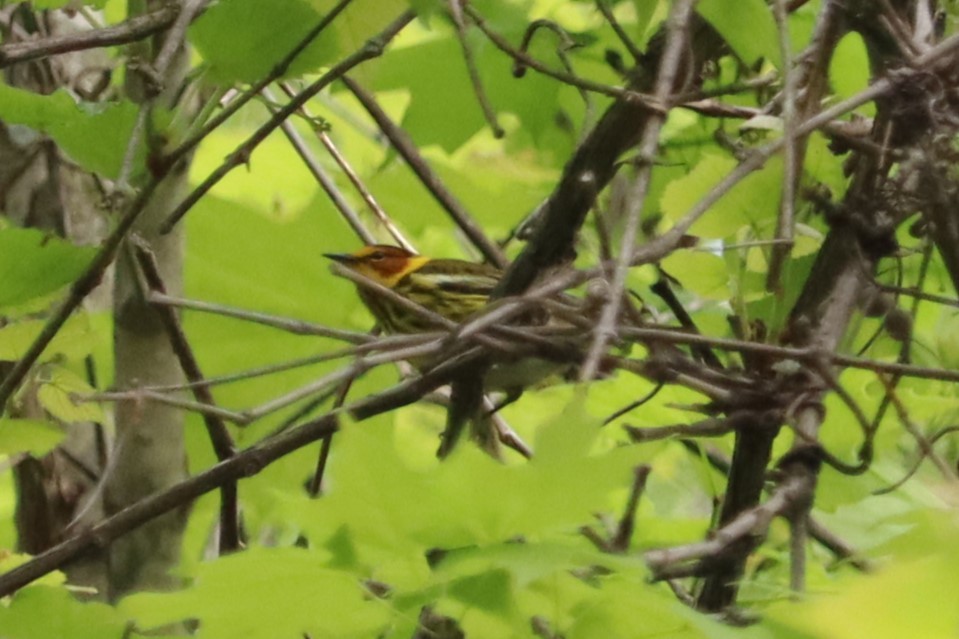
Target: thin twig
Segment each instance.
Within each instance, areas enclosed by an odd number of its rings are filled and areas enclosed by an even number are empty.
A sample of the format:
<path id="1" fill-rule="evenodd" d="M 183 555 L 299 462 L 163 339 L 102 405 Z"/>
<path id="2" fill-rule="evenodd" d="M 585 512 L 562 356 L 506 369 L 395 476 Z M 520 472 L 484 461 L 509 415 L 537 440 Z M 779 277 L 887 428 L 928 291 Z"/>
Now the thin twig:
<path id="1" fill-rule="evenodd" d="M 235 99 L 219 114 L 208 122 L 205 126 L 183 142 L 166 157 L 166 164 L 172 164 L 184 157 L 214 130 L 218 127 L 252 99 L 258 96 L 262 90 L 286 73 L 293 62 L 330 24 L 353 0 L 341 0 L 331 9 L 321 19 L 271 70 L 268 74 L 252 85 Z"/>
<path id="2" fill-rule="evenodd" d="M 316 180 L 354 232 L 367 244 L 375 244 L 376 240 L 361 221 L 358 215 L 340 191 L 335 182 L 313 155 L 311 151 L 290 120 L 284 120 L 280 127 L 290 143 Z M 275 99 L 269 89 L 263 88 L 262 95 L 267 99 L 267 105 L 271 112 L 275 114 L 278 108 L 274 106 Z"/>
<path id="3" fill-rule="evenodd" d="M 663 103 L 652 96 L 646 95 L 638 92 L 589 81 L 567 73 L 556 71 L 511 46 L 506 39 L 491 29 L 479 13 L 471 5 L 465 5 L 464 9 L 471 19 L 497 48 L 524 65 L 542 74 L 569 85 L 611 97 L 637 101 L 656 111 L 661 112 L 665 111 Z"/>
<path id="4" fill-rule="evenodd" d="M 664 387 L 664 382 L 659 382 L 646 394 L 622 408 L 615 411 L 603 420 L 604 426 L 643 405 L 654 398 Z"/>
<path id="5" fill-rule="evenodd" d="M 903 287 L 876 283 L 881 291 L 908 296 L 920 300 L 928 301 L 952 307 L 959 307 L 959 300 L 954 297 L 950 297 L 928 293 L 922 291 L 915 287 Z"/>
<path id="6" fill-rule="evenodd" d="M 158 293 L 151 293 L 148 300 L 153 304 L 159 304 L 188 309 L 256 323 L 272 327 L 297 335 L 309 335 L 325 337 L 355 344 L 367 343 L 373 339 L 369 334 L 360 332 L 334 328 L 301 320 L 296 320 L 264 313 L 231 307 L 204 301 L 187 299 Z"/>
<path id="7" fill-rule="evenodd" d="M 615 17 L 612 8 L 607 5 L 607 0 L 596 0 L 596 6 L 604 18 L 614 31 L 619 39 L 630 54 L 636 64 L 640 63 L 643 57 L 643 54 L 629 36 Z"/>
<path id="8" fill-rule="evenodd" d="M 572 65 L 566 52 L 576 46 L 572 39 L 563 28 L 553 21 L 541 18 L 533 21 L 527 27 L 518 50 L 519 55 L 528 56 L 528 50 L 534 35 L 540 30 L 544 28 L 557 35 L 561 44 L 556 48 L 556 54 L 569 77 L 575 77 Z M 585 123 L 583 127 L 584 131 L 588 130 L 588 126 L 592 119 L 593 105 L 588 91 L 582 87 L 576 87 L 585 106 Z M 525 75 L 526 65 L 521 59 L 515 59 L 513 69 L 513 76 L 519 78 Z"/>
<path id="9" fill-rule="evenodd" d="M 619 256 L 610 286 L 612 292 L 600 315 L 592 342 L 583 363 L 579 376 L 581 381 L 590 380 L 597 376 L 600 359 L 615 331 L 614 327 L 621 308 L 622 299 L 638 232 L 642 213 L 651 179 L 652 166 L 657 153 L 661 128 L 665 121 L 665 114 L 651 113 L 646 121 L 639 147 L 639 156 L 644 163 L 637 170 L 634 183 L 627 197 L 626 221 L 624 226 Z M 679 0 L 673 7 L 669 20 L 667 41 L 658 73 L 654 93 L 657 102 L 665 103 L 675 88 L 686 43 L 692 11 L 696 0 Z"/>
<path id="10" fill-rule="evenodd" d="M 911 419 L 907 409 L 889 380 L 880 374 L 879 379 L 883 384 L 902 425 L 916 441 L 921 452 L 921 457 L 930 459 L 944 477 L 949 480 L 956 481 L 957 477 L 956 470 L 935 451 L 932 444 L 917 425 Z"/>
<path id="11" fill-rule="evenodd" d="M 410 168 L 458 227 L 489 263 L 501 268 L 509 264 L 501 248 L 489 239 L 467 210 L 447 188 L 440 178 L 421 155 L 417 147 L 406 132 L 393 122 L 377 102 L 374 96 L 349 76 L 344 76 L 341 80 L 357 99 Z"/>
<path id="12" fill-rule="evenodd" d="M 204 376 L 176 314 L 170 306 L 157 305 L 156 309 L 170 340 L 172 348 L 188 381 L 195 385 L 191 389 L 197 401 L 212 406 L 217 405 L 208 387 L 204 382 Z M 236 446 L 224 423 L 214 415 L 205 412 L 205 423 L 217 458 L 220 462 L 236 453 Z M 143 242 L 133 242 L 136 260 L 150 290 L 164 294 L 166 289 L 159 271 L 155 256 Z"/>
<path id="13" fill-rule="evenodd" d="M 447 0 L 450 15 L 455 26 L 457 38 L 460 44 L 470 80 L 476 97 L 485 118 L 495 138 L 501 139 L 506 133 L 498 123 L 496 113 L 491 104 L 480 77 L 472 48 L 468 42 L 465 22 L 463 18 L 463 5 L 466 0 Z"/>
<path id="14" fill-rule="evenodd" d="M 353 379 L 360 376 L 369 370 L 381 364 L 429 356 L 435 354 L 440 347 L 440 343 L 431 343 L 423 345 L 414 346 L 382 354 L 359 358 L 347 366 L 332 372 L 302 387 L 243 412 L 240 424 L 248 424 L 298 401 L 329 388 L 341 384 L 348 379 Z"/>
<path id="15" fill-rule="evenodd" d="M 90 30 L 48 36 L 41 39 L 13 42 L 0 46 L 0 69 L 19 63 L 54 55 L 89 49 L 125 44 L 146 38 L 169 27 L 177 17 L 180 9 L 178 4 L 166 4 L 154 11 L 133 17 L 116 25 Z"/>
<path id="16" fill-rule="evenodd" d="M 168 306 L 158 305 L 156 309 L 185 376 L 191 383 L 198 384 L 192 388 L 195 399 L 200 403 L 212 406 L 216 404 L 209 387 L 203 384 L 204 376 L 174 309 Z M 227 482 L 221 488 L 220 524 L 219 529 L 219 551 L 228 553 L 240 549 L 240 523 L 236 482 Z M 223 461 L 235 455 L 237 448 L 223 420 L 214 414 L 205 412 L 203 418 L 218 461 Z M 155 257 L 144 243 L 135 242 L 133 246 L 137 262 L 150 289 L 162 293 L 166 290 Z"/>
<path id="17" fill-rule="evenodd" d="M 373 214 L 379 221 L 398 245 L 414 253 L 416 252 L 413 246 L 379 204 L 345 157 L 339 150 L 327 132 L 323 128 L 313 125 L 312 129 L 321 143 L 349 180 Z M 316 119 L 304 104 L 298 111 L 312 124 Z M 289 84 L 281 81 L 278 86 L 291 98 L 295 97 L 295 92 Z M 360 237 L 365 240 L 364 235 L 369 235 L 368 231 Z M 376 241 L 369 241 L 373 245 Z"/>
<path id="18" fill-rule="evenodd" d="M 284 121 L 310 99 L 334 81 L 361 63 L 379 56 L 383 53 L 385 46 L 415 17 L 411 11 L 407 11 L 391 23 L 381 32 L 366 42 L 364 46 L 340 61 L 296 96 L 227 156 L 224 162 L 191 192 L 162 223 L 159 228 L 161 233 L 168 233 L 200 198 L 204 196 L 216 184 L 234 169 L 248 162 L 253 151 Z"/>
<path id="19" fill-rule="evenodd" d="M 242 424 L 247 420 L 243 414 L 203 402 L 184 399 L 164 393 L 145 389 L 132 389 L 125 391 L 109 391 L 84 395 L 79 395 L 72 397 L 76 402 L 137 402 L 150 401 L 182 409 L 202 415 L 213 415 L 234 423 Z"/>
<path id="20" fill-rule="evenodd" d="M 800 157 L 799 140 L 794 131 L 797 121 L 797 96 L 798 72 L 793 67 L 791 42 L 788 29 L 786 0 L 773 0 L 773 9 L 778 29 L 780 55 L 783 72 L 783 91 L 782 114 L 785 141 L 784 150 L 784 168 L 775 238 L 786 244 L 776 244 L 772 248 L 767 274 L 766 287 L 768 291 L 778 291 L 782 270 L 793 247 L 796 191 L 798 183 Z"/>

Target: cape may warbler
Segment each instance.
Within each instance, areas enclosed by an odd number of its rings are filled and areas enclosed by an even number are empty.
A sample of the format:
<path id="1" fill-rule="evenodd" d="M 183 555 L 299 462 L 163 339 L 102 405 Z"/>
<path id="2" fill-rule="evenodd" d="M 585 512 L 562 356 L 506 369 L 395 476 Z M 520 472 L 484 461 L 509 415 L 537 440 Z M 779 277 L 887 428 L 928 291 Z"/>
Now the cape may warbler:
<path id="1" fill-rule="evenodd" d="M 417 255 L 398 247 L 386 245 L 365 246 L 353 254 L 329 254 L 325 256 L 452 322 L 460 323 L 485 307 L 494 288 L 503 274 L 493 266 L 452 259 L 434 259 Z M 569 366 L 565 363 L 518 355 L 497 358 L 482 380 L 485 390 L 506 390 L 507 398 L 500 406 L 517 399 L 526 387 L 540 382 Z M 358 294 L 384 330 L 390 333 L 414 333 L 437 329 L 435 323 L 380 293 L 358 285 Z M 450 452 L 466 419 L 473 423 L 473 436 L 484 449 L 497 457 L 498 445 L 487 415 L 476 406 L 462 410 L 472 415 L 455 415 L 457 386 L 453 384 L 453 400 L 438 456 L 444 457 Z M 535 324 L 545 323 L 546 316 L 527 318 Z M 420 369 L 426 362 L 413 361 Z"/>
<path id="2" fill-rule="evenodd" d="M 398 247 L 386 245 L 372 245 L 364 247 L 352 254 L 325 254 L 325 256 L 390 289 L 399 295 L 458 324 L 484 307 L 503 272 L 493 266 L 452 259 L 434 259 L 417 255 Z M 358 294 L 384 330 L 390 333 L 415 333 L 437 328 L 425 318 L 375 292 L 358 286 Z"/>

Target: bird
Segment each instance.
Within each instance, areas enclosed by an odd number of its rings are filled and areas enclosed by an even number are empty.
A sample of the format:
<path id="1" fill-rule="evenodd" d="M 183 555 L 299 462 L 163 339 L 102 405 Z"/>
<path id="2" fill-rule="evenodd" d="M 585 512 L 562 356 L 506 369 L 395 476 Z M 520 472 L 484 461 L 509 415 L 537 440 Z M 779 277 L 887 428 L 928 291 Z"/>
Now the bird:
<path id="1" fill-rule="evenodd" d="M 365 246 L 353 253 L 328 253 L 324 256 L 389 289 L 401 296 L 455 323 L 460 323 L 485 307 L 494 288 L 502 276 L 502 271 L 495 266 L 454 259 L 435 259 L 415 254 L 403 248 L 390 245 L 377 244 Z M 358 285 L 359 296 L 381 326 L 387 333 L 402 334 L 422 332 L 436 328 L 435 324 L 380 294 Z"/>
<path id="2" fill-rule="evenodd" d="M 325 257 L 334 261 L 451 322 L 461 323 L 480 313 L 489 303 L 491 294 L 503 275 L 503 271 L 494 266 L 455 259 L 432 258 L 416 254 L 404 248 L 382 244 L 366 245 L 353 253 L 325 253 Z M 494 362 L 484 381 L 486 390 L 506 390 L 507 398 L 497 409 L 518 398 L 524 387 L 554 374 L 559 369 L 568 365 L 533 357 L 504 362 Z M 406 334 L 436 330 L 436 322 L 415 312 L 380 292 L 358 283 L 357 294 L 385 332 L 393 334 Z M 466 408 L 457 405 L 457 386 L 454 382 L 448 422 L 438 454 L 441 458 L 447 456 L 455 444 L 466 421 L 473 421 L 473 435 L 484 448 L 495 455 L 496 442 L 487 419 L 490 414 L 481 415 L 476 397 L 471 398 Z M 427 362 L 413 361 L 414 366 L 422 369 Z M 544 323 L 545 319 L 534 315 L 534 323 Z M 472 382 L 467 371 L 466 379 Z"/>

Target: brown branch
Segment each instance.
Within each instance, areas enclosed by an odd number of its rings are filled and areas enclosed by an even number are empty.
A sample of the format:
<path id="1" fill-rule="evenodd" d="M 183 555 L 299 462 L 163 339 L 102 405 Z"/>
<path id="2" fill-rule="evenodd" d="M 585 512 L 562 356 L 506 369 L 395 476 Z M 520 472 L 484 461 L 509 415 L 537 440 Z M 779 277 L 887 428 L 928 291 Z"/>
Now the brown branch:
<path id="1" fill-rule="evenodd" d="M 529 287 L 540 274 L 570 259 L 578 231 L 601 191 L 609 182 L 617 171 L 619 158 L 638 143 L 649 117 L 662 113 L 662 105 L 650 106 L 650 101 L 638 101 L 622 95 L 605 113 L 577 150 L 565 168 L 561 180 L 544 205 L 535 230 L 525 249 L 507 271 L 494 294 L 501 296 L 520 293 Z M 700 64 L 721 46 L 720 39 L 697 18 L 691 41 L 696 43 L 697 58 L 696 65 Z M 641 69 L 637 69 L 629 87 L 641 90 L 650 90 L 655 80 Z M 651 64 L 661 56 L 661 43 L 653 44 L 648 58 Z M 698 73 L 698 66 L 691 73 Z"/>
<path id="2" fill-rule="evenodd" d="M 784 152 L 784 169 L 779 211 L 775 238 L 786 243 L 774 245 L 771 252 L 766 283 L 767 290 L 775 292 L 779 290 L 781 273 L 793 247 L 796 191 L 798 187 L 799 169 L 802 162 L 800 143 L 794 131 L 799 115 L 797 107 L 798 73 L 793 67 L 791 40 L 788 32 L 786 0 L 773 0 L 772 6 L 777 26 L 781 62 L 783 70 L 783 88 L 782 115 L 785 143 Z"/>
<path id="3" fill-rule="evenodd" d="M 626 215 L 619 255 L 610 285 L 611 294 L 603 308 L 580 372 L 580 381 L 592 380 L 597 374 L 599 362 L 609 342 L 615 336 L 615 327 L 621 308 L 627 278 L 630 268 L 645 202 L 652 176 L 652 168 L 658 150 L 660 133 L 667 114 L 649 113 L 645 119 L 639 141 L 638 156 L 641 162 L 626 198 Z M 680 0 L 674 3 L 668 22 L 666 40 L 654 87 L 654 94 L 657 102 L 665 103 L 670 95 L 680 89 L 687 79 L 680 76 L 680 68 L 691 33 L 695 0 Z"/>
<path id="4" fill-rule="evenodd" d="M 615 533 L 609 542 L 609 547 L 612 552 L 624 553 L 628 551 L 635 526 L 635 520 L 640 498 L 644 492 L 651 469 L 649 465 L 641 465 L 634 469 L 634 478 L 627 503 L 616 529 Z"/>
<path id="5" fill-rule="evenodd" d="M 229 482 L 255 475 L 272 462 L 332 432 L 335 428 L 333 415 L 328 414 L 270 440 L 261 442 L 214 466 L 163 491 L 150 495 L 75 536 L 59 544 L 0 576 L 0 597 L 8 596 L 20 588 L 61 567 L 85 551 L 96 548 L 104 548 L 113 540 L 147 522 Z"/>
<path id="6" fill-rule="evenodd" d="M 811 516 L 808 521 L 810 536 L 833 554 L 839 561 L 847 561 L 858 570 L 866 573 L 872 569 L 871 562 L 861 557 L 859 552 L 850 544 L 831 531 Z M 685 439 L 680 441 L 692 455 L 704 457 L 711 467 L 724 474 L 728 474 L 730 469 L 731 461 L 728 457 L 713 447 L 702 448 L 699 443 L 693 440 Z"/>
<path id="7" fill-rule="evenodd" d="M 724 418 L 712 418 L 691 424 L 678 424 L 665 426 L 642 428 L 629 425 L 623 425 L 633 443 L 641 443 L 666 439 L 686 437 L 718 437 L 747 428 L 756 428 L 768 430 L 778 430 L 782 420 L 782 415 L 775 411 L 769 411 L 757 416 L 754 412 L 745 410 L 734 412 Z"/>
<path id="8" fill-rule="evenodd" d="M 713 571 L 715 565 L 722 563 L 758 545 L 766 534 L 769 524 L 775 516 L 783 514 L 810 496 L 813 487 L 808 476 L 792 476 L 779 485 L 767 501 L 760 505 L 745 510 L 712 533 L 707 540 L 683 546 L 646 551 L 644 557 L 654 580 L 668 579 L 678 575 L 686 576 L 708 574 Z"/>
<path id="9" fill-rule="evenodd" d="M 0 69 L 19 63 L 54 55 L 89 49 L 119 45 L 143 39 L 160 32 L 172 25 L 179 12 L 179 4 L 172 3 L 161 7 L 155 11 L 134 17 L 115 25 L 98 29 L 45 37 L 40 39 L 8 43 L 0 46 Z"/>

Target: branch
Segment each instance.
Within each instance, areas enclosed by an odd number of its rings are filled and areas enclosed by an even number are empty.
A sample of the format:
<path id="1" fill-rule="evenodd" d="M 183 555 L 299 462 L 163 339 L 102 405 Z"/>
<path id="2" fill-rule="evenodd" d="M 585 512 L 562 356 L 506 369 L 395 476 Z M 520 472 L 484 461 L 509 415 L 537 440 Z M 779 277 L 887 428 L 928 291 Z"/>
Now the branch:
<path id="1" fill-rule="evenodd" d="M 172 25 L 179 12 L 179 4 L 170 3 L 153 12 L 137 16 L 116 25 L 99 29 L 45 37 L 41 39 L 10 43 L 0 46 L 0 69 L 19 63 L 53 55 L 83 50 L 124 44 L 143 39 L 162 31 Z"/>
<path id="2" fill-rule="evenodd" d="M 651 179 L 652 167 L 658 150 L 660 134 L 666 114 L 652 112 L 647 115 L 643 126 L 638 152 L 641 164 L 626 197 L 626 217 L 619 254 L 610 286 L 611 294 L 603 308 L 589 349 L 580 372 L 580 381 L 592 380 L 597 374 L 599 361 L 609 341 L 613 338 L 638 233 L 642 214 Z M 674 4 L 668 23 L 666 42 L 655 84 L 655 98 L 657 102 L 666 103 L 670 94 L 674 93 L 686 80 L 678 75 L 690 33 L 695 0 L 680 0 Z"/>
<path id="3" fill-rule="evenodd" d="M 715 564 L 724 562 L 756 546 L 765 537 L 769 524 L 775 516 L 783 514 L 811 497 L 814 484 L 814 474 L 792 476 L 778 486 L 766 502 L 743 512 L 711 534 L 708 540 L 682 546 L 648 551 L 643 555 L 655 581 L 674 577 L 706 574 L 712 571 Z"/>
<path id="4" fill-rule="evenodd" d="M 448 189 L 422 156 L 416 146 L 407 133 L 392 121 L 376 100 L 374 96 L 349 76 L 343 76 L 342 81 L 349 89 L 372 118 L 391 144 L 431 194 L 488 262 L 500 268 L 504 268 L 508 262 L 500 247 L 490 240 L 463 205 Z"/>
<path id="5" fill-rule="evenodd" d="M 333 432 L 335 428 L 333 414 L 327 414 L 275 438 L 258 444 L 206 470 L 167 489 L 145 498 L 73 537 L 55 546 L 0 576 L 0 597 L 8 596 L 20 588 L 61 567 L 85 551 L 95 548 L 104 548 L 113 540 L 158 516 L 182 506 L 226 483 L 255 475 L 268 465 L 283 456 Z"/>
<path id="6" fill-rule="evenodd" d="M 381 32 L 369 40 L 359 49 L 339 62 L 280 109 L 232 152 L 220 166 L 216 169 L 164 220 L 159 229 L 161 233 L 168 233 L 199 199 L 232 170 L 247 163 L 254 149 L 304 104 L 331 83 L 361 63 L 381 55 L 385 47 L 415 16 L 411 11 L 406 11 Z M 188 143 L 184 143 L 170 156 L 177 156 Z"/>
<path id="7" fill-rule="evenodd" d="M 171 306 L 155 305 L 156 310 L 185 376 L 194 385 L 192 389 L 195 399 L 201 404 L 217 406 L 209 387 L 203 384 L 204 377 L 177 315 Z M 233 552 L 240 548 L 240 523 L 236 482 L 227 482 L 221 488 L 219 547 L 220 552 Z M 203 412 L 203 419 L 218 460 L 222 461 L 236 455 L 236 447 L 223 419 L 211 413 Z M 136 259 L 146 284 L 151 290 L 165 293 L 165 287 L 155 257 L 145 243 L 134 242 L 134 250 Z"/>
<path id="8" fill-rule="evenodd" d="M 271 83 L 285 74 L 293 62 L 315 38 L 319 36 L 334 19 L 349 5 L 352 0 L 340 0 L 317 24 L 311 31 L 307 33 L 273 69 L 263 78 L 251 86 L 236 98 L 230 102 L 228 106 L 194 135 L 183 142 L 167 156 L 162 164 L 174 164 L 180 159 L 184 157 L 200 143 L 211 132 L 218 127 L 252 99 Z"/>

